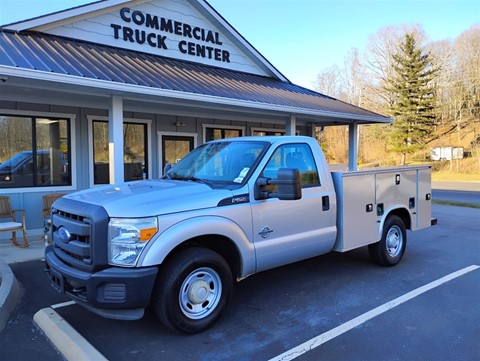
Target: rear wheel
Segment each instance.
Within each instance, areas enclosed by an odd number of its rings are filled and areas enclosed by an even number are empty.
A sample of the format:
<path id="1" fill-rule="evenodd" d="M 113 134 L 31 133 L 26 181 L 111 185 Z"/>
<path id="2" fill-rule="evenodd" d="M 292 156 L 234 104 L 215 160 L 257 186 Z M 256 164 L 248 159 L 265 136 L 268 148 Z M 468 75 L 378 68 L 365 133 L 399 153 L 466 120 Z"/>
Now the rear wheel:
<path id="1" fill-rule="evenodd" d="M 226 261 L 217 253 L 208 249 L 200 248 L 190 248 L 182 251 L 166 262 L 157 280 L 154 305 L 157 316 L 164 325 L 173 330 L 189 333 L 195 333 L 203 331 L 213 325 L 223 313 L 232 295 L 233 283 L 232 273 Z"/>
<path id="2" fill-rule="evenodd" d="M 400 217 L 393 215 L 387 218 L 384 225 L 382 237 L 379 242 L 369 245 L 369 253 L 372 260 L 376 263 L 383 266 L 393 266 L 399 263 L 402 258 L 406 248 L 407 239 L 406 234 L 406 229 L 404 223 Z"/>

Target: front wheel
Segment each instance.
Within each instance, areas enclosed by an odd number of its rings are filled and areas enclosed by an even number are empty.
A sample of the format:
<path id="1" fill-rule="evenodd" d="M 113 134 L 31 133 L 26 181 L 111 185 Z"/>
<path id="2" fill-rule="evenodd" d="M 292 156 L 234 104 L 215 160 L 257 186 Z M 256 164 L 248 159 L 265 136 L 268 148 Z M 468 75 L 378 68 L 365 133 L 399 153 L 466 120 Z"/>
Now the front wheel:
<path id="1" fill-rule="evenodd" d="M 233 286 L 233 277 L 229 266 L 225 260 L 217 253 L 208 249 L 200 248 L 189 248 L 180 252 L 168 260 L 160 272 L 155 291 L 155 301 L 154 305 L 157 316 L 164 325 L 173 330 L 189 333 L 198 333 L 210 327 L 216 322 L 223 312 L 231 298 Z"/>
<path id="2" fill-rule="evenodd" d="M 379 242 L 369 245 L 369 253 L 372 260 L 376 263 L 383 266 L 393 266 L 399 263 L 402 258 L 406 248 L 407 239 L 406 234 L 406 229 L 404 223 L 400 217 L 393 215 L 388 217 L 384 225 L 382 237 Z"/>

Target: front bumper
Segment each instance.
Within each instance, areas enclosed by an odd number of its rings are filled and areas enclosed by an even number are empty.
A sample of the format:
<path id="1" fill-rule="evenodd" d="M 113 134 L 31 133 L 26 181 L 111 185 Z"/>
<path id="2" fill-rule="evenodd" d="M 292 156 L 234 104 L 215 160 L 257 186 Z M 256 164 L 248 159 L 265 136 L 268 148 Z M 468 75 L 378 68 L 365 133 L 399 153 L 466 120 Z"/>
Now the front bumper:
<path id="1" fill-rule="evenodd" d="M 51 281 L 51 285 L 59 292 L 65 294 L 77 303 L 95 313 L 107 318 L 126 320 L 133 320 L 141 318 L 150 301 L 158 270 L 158 267 L 130 268 L 113 267 L 94 273 L 89 273 L 71 267 L 61 261 L 55 254 L 52 246 L 47 246 L 45 253 L 46 271 Z"/>

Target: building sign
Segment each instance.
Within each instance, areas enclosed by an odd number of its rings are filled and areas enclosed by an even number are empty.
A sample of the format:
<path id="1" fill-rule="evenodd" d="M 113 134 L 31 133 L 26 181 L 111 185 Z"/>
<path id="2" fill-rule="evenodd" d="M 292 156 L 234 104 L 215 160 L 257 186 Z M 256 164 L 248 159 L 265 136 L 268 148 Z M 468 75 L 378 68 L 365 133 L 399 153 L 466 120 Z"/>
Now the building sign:
<path id="1" fill-rule="evenodd" d="M 162 50 L 169 50 L 168 37 L 174 35 L 183 38 L 178 43 L 178 49 L 182 54 L 197 57 L 214 60 L 220 62 L 230 63 L 230 52 L 221 48 L 223 44 L 220 38 L 220 34 L 211 30 L 170 19 L 125 7 L 118 12 L 123 23 L 110 23 L 113 32 L 113 36 L 116 40 L 120 39 L 126 42 L 134 43 Z"/>
<path id="2" fill-rule="evenodd" d="M 50 34 L 78 40 L 82 40 L 137 52 L 146 53 L 226 69 L 264 76 L 272 75 L 260 60 L 245 46 L 243 38 L 222 25 L 222 19 L 217 19 L 214 12 L 203 11 L 204 5 L 202 1 L 194 0 L 147 0 L 126 2 L 128 1 L 118 1 L 122 5 L 107 6 L 103 9 L 72 17 L 63 21 L 46 26 L 39 31 Z"/>

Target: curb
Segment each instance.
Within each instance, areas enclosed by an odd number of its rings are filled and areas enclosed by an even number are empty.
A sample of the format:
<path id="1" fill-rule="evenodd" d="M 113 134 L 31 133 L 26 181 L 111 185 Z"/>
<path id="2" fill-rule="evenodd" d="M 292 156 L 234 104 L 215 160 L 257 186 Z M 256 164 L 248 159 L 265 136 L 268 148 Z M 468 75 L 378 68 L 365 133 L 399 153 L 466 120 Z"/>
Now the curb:
<path id="1" fill-rule="evenodd" d="M 22 293 L 22 289 L 9 266 L 2 260 L 0 258 L 0 275 L 1 279 L 0 290 L 0 333 L 2 332 L 8 323 L 11 315 L 13 312 L 21 297 Z"/>
<path id="2" fill-rule="evenodd" d="M 63 356 L 66 360 L 85 361 L 93 360 L 98 361 L 108 360 L 82 336 L 64 319 L 50 306 L 39 311 L 34 315 L 33 319 L 36 324 L 45 334 L 45 335 L 56 348 Z"/>

